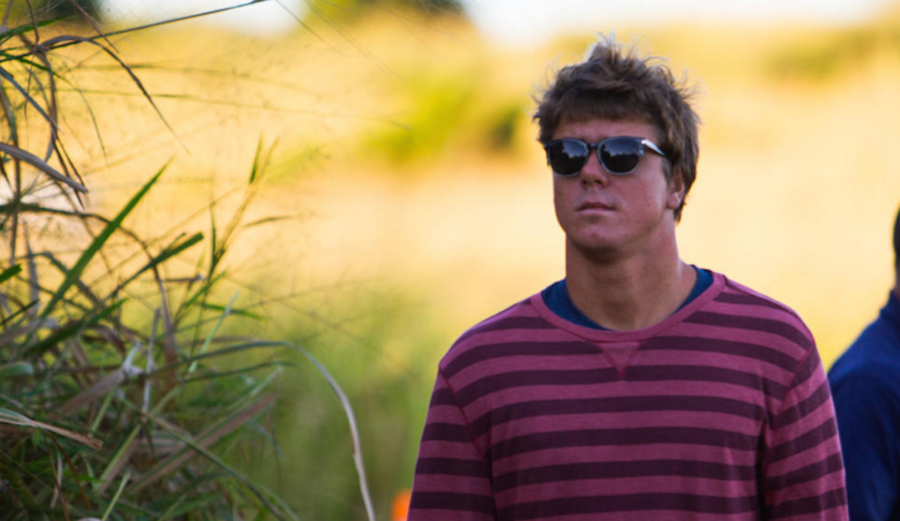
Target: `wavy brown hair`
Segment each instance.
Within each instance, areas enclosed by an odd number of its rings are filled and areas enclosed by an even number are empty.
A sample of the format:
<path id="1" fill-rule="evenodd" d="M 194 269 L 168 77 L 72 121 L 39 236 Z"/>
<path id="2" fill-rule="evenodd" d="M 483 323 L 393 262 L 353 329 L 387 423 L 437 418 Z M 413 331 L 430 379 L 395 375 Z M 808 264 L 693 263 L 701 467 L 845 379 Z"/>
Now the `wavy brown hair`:
<path id="1" fill-rule="evenodd" d="M 552 83 L 538 100 L 538 107 L 533 116 L 540 126 L 539 141 L 545 143 L 551 140 L 559 123 L 566 121 L 578 122 L 592 119 L 635 120 L 657 126 L 661 146 L 667 157 L 666 176 L 671 179 L 672 175 L 680 175 L 684 184 L 686 197 L 695 179 L 699 152 L 698 139 L 699 118 L 689 102 L 695 91 L 683 81 L 678 81 L 663 61 L 656 58 L 638 56 L 633 47 L 625 49 L 611 38 L 602 37 L 584 61 L 561 69 Z M 675 212 L 676 221 L 680 219 L 684 204 L 684 199 Z"/>

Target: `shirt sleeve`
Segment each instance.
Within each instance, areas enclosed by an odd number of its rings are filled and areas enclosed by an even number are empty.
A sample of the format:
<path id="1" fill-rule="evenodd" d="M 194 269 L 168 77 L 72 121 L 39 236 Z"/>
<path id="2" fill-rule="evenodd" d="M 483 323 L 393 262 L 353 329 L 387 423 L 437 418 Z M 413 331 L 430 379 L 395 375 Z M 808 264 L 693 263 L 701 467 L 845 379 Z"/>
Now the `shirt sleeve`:
<path id="1" fill-rule="evenodd" d="M 416 467 L 408 521 L 488 521 L 496 519 L 489 464 L 474 442 L 471 436 L 467 419 L 453 392 L 439 372 L 432 396 L 421 442 Z"/>
<path id="2" fill-rule="evenodd" d="M 900 453 L 900 408 L 895 400 L 874 380 L 860 375 L 843 379 L 835 384 L 834 397 L 847 476 L 848 502 L 851 518 L 855 521 L 889 521 L 898 505 Z"/>
<path id="3" fill-rule="evenodd" d="M 833 403 L 827 379 L 814 344 L 800 365 L 786 391 L 778 413 L 770 417 L 763 434 L 761 495 L 765 505 L 765 520 L 808 521 L 848 521 L 844 473 Z"/>

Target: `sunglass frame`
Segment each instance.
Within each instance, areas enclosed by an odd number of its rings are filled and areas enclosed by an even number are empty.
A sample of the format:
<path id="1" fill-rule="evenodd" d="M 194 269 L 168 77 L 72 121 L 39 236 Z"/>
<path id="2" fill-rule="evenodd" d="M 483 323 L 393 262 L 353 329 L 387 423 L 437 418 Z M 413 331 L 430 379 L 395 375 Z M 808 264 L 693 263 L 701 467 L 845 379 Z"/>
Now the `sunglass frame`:
<path id="1" fill-rule="evenodd" d="M 631 136 L 614 136 L 595 143 L 590 143 L 586 141 L 575 138 L 564 138 L 550 141 L 543 144 L 547 158 L 548 164 L 556 175 L 564 177 L 573 177 L 579 175 L 581 171 L 587 163 L 590 157 L 592 151 L 596 150 L 598 162 L 609 174 L 617 176 L 625 176 L 634 172 L 644 154 L 645 148 L 665 158 L 666 154 L 662 151 L 660 147 L 647 138 Z M 613 171 L 604 161 L 600 151 L 602 147 L 612 141 L 627 141 L 635 146 L 634 154 L 638 156 L 634 167 L 629 170 L 621 172 Z M 583 160 L 576 170 L 570 173 L 561 173 L 554 168 L 551 162 L 550 149 L 552 146 L 567 142 L 573 142 L 583 146 L 588 150 Z"/>

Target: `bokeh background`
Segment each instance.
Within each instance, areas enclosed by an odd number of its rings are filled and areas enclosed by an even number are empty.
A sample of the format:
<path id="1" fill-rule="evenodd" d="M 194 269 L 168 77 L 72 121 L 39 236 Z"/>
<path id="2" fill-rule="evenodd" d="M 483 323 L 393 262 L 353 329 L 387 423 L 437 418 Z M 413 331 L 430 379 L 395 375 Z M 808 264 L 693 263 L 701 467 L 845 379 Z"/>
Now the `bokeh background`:
<path id="1" fill-rule="evenodd" d="M 598 33 L 615 33 L 616 39 L 667 60 L 673 71 L 697 87 L 695 105 L 703 120 L 699 174 L 678 229 L 682 258 L 766 293 L 799 311 L 813 332 L 828 367 L 884 304 L 892 278 L 891 228 L 900 200 L 900 4 L 891 1 L 845 2 L 670 2 L 431 0 L 273 1 L 109 37 L 124 61 L 133 67 L 165 116 L 161 120 L 118 66 L 90 46 L 73 48 L 67 59 L 77 73 L 68 87 L 66 131 L 89 186 L 88 207 L 112 213 L 168 160 L 170 169 L 127 224 L 151 236 L 208 229 L 211 221 L 225 222 L 238 206 L 258 143 L 272 149 L 267 178 L 230 253 L 228 283 L 242 312 L 229 317 L 228 334 L 246 332 L 301 343 L 331 370 L 355 406 L 378 519 L 391 519 L 393 499 L 411 484 L 416 453 L 437 362 L 455 338 L 469 326 L 563 277 L 563 238 L 552 212 L 550 178 L 530 117 L 536 96 L 559 67 L 580 60 Z M 278 490 L 303 519 L 364 520 L 346 420 L 334 395 L 316 370 L 299 358 L 281 374 L 274 439 L 249 457 L 252 475 Z M 108 32 L 224 7 L 238 3 L 106 1 L 94 4 L 93 13 Z M 170 266 L 167 278 L 192 277 L 196 266 L 183 261 L 183 273 Z"/>

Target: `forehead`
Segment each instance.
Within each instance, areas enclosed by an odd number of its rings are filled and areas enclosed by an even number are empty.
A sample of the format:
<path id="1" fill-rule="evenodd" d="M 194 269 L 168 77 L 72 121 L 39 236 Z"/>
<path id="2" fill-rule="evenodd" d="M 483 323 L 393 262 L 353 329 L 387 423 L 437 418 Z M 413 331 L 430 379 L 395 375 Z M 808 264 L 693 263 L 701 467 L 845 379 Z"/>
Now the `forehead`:
<path id="1" fill-rule="evenodd" d="M 647 138 L 653 140 L 657 139 L 657 128 L 649 122 L 633 119 L 616 119 L 592 118 L 583 120 L 567 120 L 561 121 L 555 130 L 552 139 L 571 138 L 576 138 L 592 142 L 596 142 L 613 136 L 630 136 Z"/>

